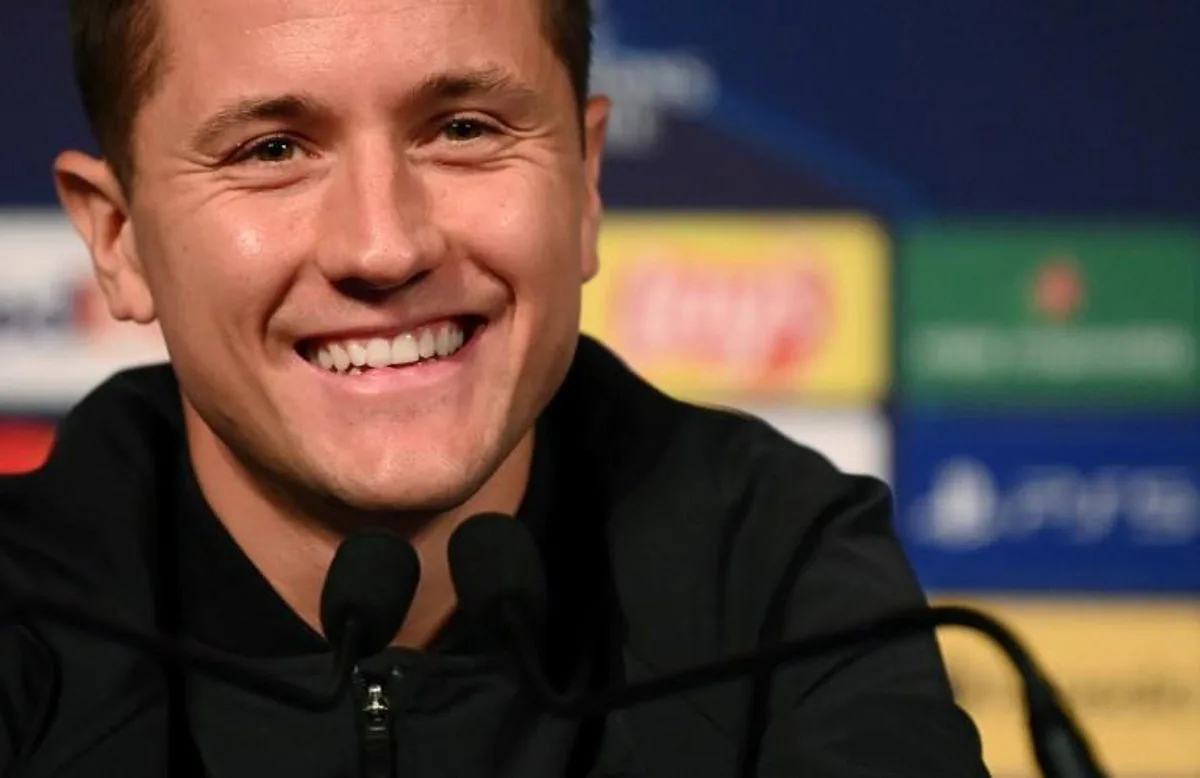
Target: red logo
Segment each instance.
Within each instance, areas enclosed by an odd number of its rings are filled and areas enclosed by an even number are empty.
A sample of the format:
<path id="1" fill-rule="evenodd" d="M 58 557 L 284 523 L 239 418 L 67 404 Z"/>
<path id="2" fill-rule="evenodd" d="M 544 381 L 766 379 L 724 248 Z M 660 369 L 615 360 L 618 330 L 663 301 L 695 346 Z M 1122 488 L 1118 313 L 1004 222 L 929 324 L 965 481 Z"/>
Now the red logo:
<path id="1" fill-rule="evenodd" d="M 833 325 L 834 304 L 828 276 L 801 257 L 772 263 L 710 265 L 691 261 L 686 257 L 661 253 L 642 256 L 618 282 L 614 292 L 616 334 L 630 358 L 643 364 L 663 360 L 682 361 L 719 370 L 733 370 L 748 378 L 768 382 L 794 375 L 826 339 Z"/>
<path id="2" fill-rule="evenodd" d="M 55 431 L 53 425 L 35 422 L 18 421 L 0 423 L 0 474 L 16 474 L 29 472 L 37 469 L 43 465 L 52 447 Z"/>
<path id="3" fill-rule="evenodd" d="M 1039 269 L 1034 286 L 1034 302 L 1038 310 L 1045 316 L 1058 322 L 1065 322 L 1073 318 L 1084 304 L 1086 293 L 1085 283 L 1081 272 L 1074 262 L 1069 259 L 1052 259 Z"/>

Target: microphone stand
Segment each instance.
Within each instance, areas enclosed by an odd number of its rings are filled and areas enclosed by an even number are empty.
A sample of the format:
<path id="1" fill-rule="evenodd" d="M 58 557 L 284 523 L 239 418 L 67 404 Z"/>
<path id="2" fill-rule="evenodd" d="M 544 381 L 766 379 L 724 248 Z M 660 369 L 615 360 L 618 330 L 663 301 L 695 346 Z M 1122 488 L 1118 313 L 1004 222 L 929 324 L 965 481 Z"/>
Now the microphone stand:
<path id="1" fill-rule="evenodd" d="M 900 613 L 845 630 L 801 640 L 784 643 L 624 687 L 611 689 L 594 696 L 556 693 L 538 663 L 539 649 L 519 606 L 509 599 L 502 604 L 502 618 L 512 635 L 521 672 L 527 684 L 549 712 L 564 718 L 591 717 L 693 689 L 759 673 L 771 668 L 823 654 L 887 638 L 891 639 L 941 626 L 959 626 L 982 632 L 997 643 L 1016 667 L 1023 682 L 1027 719 L 1037 762 L 1045 778 L 1101 778 L 1105 776 L 1082 733 L 1060 701 L 1056 692 L 1013 633 L 998 621 L 978 611 L 960 606 L 938 606 Z"/>

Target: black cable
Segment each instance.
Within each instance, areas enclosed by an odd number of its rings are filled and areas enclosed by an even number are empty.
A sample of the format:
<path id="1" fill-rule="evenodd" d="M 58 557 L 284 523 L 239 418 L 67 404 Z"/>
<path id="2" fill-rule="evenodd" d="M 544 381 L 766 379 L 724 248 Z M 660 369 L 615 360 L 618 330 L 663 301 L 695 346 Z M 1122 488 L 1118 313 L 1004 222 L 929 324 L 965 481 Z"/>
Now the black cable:
<path id="1" fill-rule="evenodd" d="M 130 626 L 116 619 L 92 615 L 80 609 L 52 601 L 34 597 L 21 599 L 0 607 L 0 623 L 19 623 L 49 621 L 137 649 L 161 661 L 199 671 L 307 710 L 322 711 L 335 707 L 345 694 L 356 657 L 356 648 L 362 633 L 361 627 L 355 619 L 348 620 L 341 644 L 335 652 L 331 678 L 324 690 L 314 692 L 274 678 L 259 671 L 239 665 L 235 656 L 186 639 L 175 639 Z"/>
<path id="2" fill-rule="evenodd" d="M 518 617 L 518 608 L 507 608 L 505 619 L 516 643 L 523 676 L 547 710 L 562 717 L 581 718 L 625 708 L 693 689 L 760 673 L 766 667 L 775 667 L 807 658 L 945 626 L 965 627 L 984 633 L 997 643 L 1016 667 L 1024 684 L 1026 711 L 1035 754 L 1045 778 L 1100 778 L 1104 776 L 1090 747 L 1049 683 L 1020 642 L 1004 625 L 980 611 L 958 606 L 933 606 L 878 619 L 850 629 L 783 644 L 591 696 L 555 693 L 538 664 L 537 653 L 527 650 L 537 645 L 526 622 Z"/>

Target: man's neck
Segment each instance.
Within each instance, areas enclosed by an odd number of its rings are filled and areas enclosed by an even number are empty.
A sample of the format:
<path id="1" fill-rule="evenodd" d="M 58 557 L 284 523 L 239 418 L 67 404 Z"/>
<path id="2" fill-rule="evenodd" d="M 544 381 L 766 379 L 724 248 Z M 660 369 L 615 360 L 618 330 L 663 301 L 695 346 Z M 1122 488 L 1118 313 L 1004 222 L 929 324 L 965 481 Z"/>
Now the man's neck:
<path id="1" fill-rule="evenodd" d="M 319 613 L 320 595 L 330 563 L 346 532 L 312 516 L 301 516 L 271 497 L 271 491 L 251 474 L 185 402 L 189 450 L 196 477 L 205 500 L 239 547 L 292 610 L 316 632 L 323 634 Z M 421 580 L 404 623 L 392 645 L 425 649 L 436 637 L 456 608 L 457 601 L 449 569 L 447 547 L 451 534 L 465 519 L 487 510 L 514 515 L 523 499 L 531 468 L 534 434 L 530 431 L 482 488 L 458 509 L 409 524 L 397 521 L 396 531 L 408 538 L 421 562 Z"/>

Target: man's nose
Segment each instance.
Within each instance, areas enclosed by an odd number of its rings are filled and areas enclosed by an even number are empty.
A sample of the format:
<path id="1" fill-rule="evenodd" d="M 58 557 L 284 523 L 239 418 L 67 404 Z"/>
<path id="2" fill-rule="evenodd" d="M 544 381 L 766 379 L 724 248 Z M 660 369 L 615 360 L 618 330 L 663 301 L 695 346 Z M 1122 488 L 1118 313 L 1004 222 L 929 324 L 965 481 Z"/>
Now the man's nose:
<path id="1" fill-rule="evenodd" d="M 376 294 L 405 286 L 434 270 L 447 254 L 446 242 L 433 217 L 430 194 L 419 172 L 397 155 L 388 152 L 362 156 L 333 172 L 335 180 L 326 193 L 318 241 L 317 258 L 321 271 L 333 284 L 352 294 Z"/>

